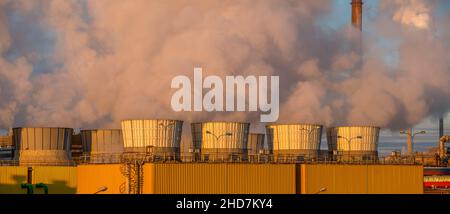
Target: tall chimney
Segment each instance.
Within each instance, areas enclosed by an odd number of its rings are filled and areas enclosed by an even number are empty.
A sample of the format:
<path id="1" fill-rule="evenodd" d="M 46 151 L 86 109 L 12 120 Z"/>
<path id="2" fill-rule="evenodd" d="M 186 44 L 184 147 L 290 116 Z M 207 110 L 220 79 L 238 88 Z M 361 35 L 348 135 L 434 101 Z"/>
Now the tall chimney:
<path id="1" fill-rule="evenodd" d="M 444 134 L 444 121 L 442 117 L 439 119 L 439 140 Z"/>
<path id="2" fill-rule="evenodd" d="M 362 31 L 362 7 L 363 3 L 362 0 L 352 0 L 351 4 L 352 6 L 352 25 L 357 28 L 361 31 Z"/>

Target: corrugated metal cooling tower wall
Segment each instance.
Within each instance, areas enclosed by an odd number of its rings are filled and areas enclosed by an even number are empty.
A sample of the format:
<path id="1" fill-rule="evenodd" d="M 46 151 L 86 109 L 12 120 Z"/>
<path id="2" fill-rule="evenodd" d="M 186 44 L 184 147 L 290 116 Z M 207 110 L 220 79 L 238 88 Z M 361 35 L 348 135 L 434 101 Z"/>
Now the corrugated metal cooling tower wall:
<path id="1" fill-rule="evenodd" d="M 122 132 L 120 129 L 112 129 L 110 130 L 82 130 L 80 133 L 83 146 L 83 153 L 93 155 L 98 154 L 119 154 L 123 152 L 124 148 Z"/>
<path id="2" fill-rule="evenodd" d="M 355 158 L 362 159 L 372 159 L 377 157 L 377 153 L 380 127 L 362 126 L 343 126 L 341 127 L 333 127 L 327 129 L 327 139 L 329 151 L 340 156 L 351 156 Z M 361 138 L 357 138 L 359 135 Z"/>
<path id="3" fill-rule="evenodd" d="M 228 122 L 205 122 L 201 123 L 192 123 L 191 127 L 193 144 L 196 149 L 200 149 L 203 160 L 214 161 L 225 161 L 242 160 L 246 159 L 246 152 L 249 129 L 250 125 L 249 123 Z"/>
<path id="4" fill-rule="evenodd" d="M 121 122 L 124 145 L 125 152 L 145 152 L 157 155 L 172 157 L 174 156 L 179 158 L 181 137 L 182 131 L 183 121 L 175 120 L 161 120 L 125 120 Z"/>
<path id="5" fill-rule="evenodd" d="M 306 124 L 274 124 L 272 125 L 267 125 L 266 130 L 269 148 L 269 150 L 272 150 L 275 158 L 282 158 L 280 159 L 292 158 L 296 159 L 301 158 L 317 158 L 319 153 L 322 133 L 322 125 Z"/>
<path id="6" fill-rule="evenodd" d="M 111 163 L 120 161 L 121 156 L 124 150 L 122 131 L 119 129 L 106 129 L 104 130 L 82 130 L 80 133 L 83 146 L 83 160 L 88 160 L 92 163 Z"/>
<path id="7" fill-rule="evenodd" d="M 19 164 L 24 165 L 72 165 L 71 148 L 71 138 L 74 130 L 70 128 L 13 128 L 13 136 L 16 148 L 15 155 L 15 160 L 19 161 Z"/>

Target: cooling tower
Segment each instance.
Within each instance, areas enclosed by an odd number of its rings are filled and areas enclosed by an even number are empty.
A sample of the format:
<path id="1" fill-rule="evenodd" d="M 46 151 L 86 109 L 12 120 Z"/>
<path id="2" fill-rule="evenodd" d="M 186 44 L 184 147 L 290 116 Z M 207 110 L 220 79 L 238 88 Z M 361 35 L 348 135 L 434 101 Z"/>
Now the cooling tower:
<path id="1" fill-rule="evenodd" d="M 91 162 L 116 162 L 120 160 L 120 156 L 124 150 L 122 131 L 119 129 L 108 129 L 104 130 L 82 130 L 80 133 L 83 146 L 83 152 L 84 156 L 88 156 Z"/>
<path id="2" fill-rule="evenodd" d="M 318 158 L 320 147 L 322 132 L 322 125 L 306 124 L 273 124 L 266 126 L 266 130 L 269 148 L 272 151 L 275 161 L 300 161 L 314 159 Z"/>
<path id="3" fill-rule="evenodd" d="M 327 139 L 329 152 L 333 154 L 338 160 L 376 160 L 378 154 L 377 152 L 379 136 L 380 128 L 378 127 L 364 126 L 343 126 L 339 127 L 333 127 L 327 129 Z"/>
<path id="4" fill-rule="evenodd" d="M 169 160 L 180 160 L 180 146 L 183 122 L 178 120 L 170 120 L 156 119 L 154 120 L 124 120 L 121 122 L 124 145 L 124 152 L 129 153 L 146 153 L 151 155 L 158 159 Z"/>
<path id="5" fill-rule="evenodd" d="M 228 122 L 204 122 L 202 123 L 192 123 L 191 127 L 193 144 L 196 150 L 200 150 L 202 160 L 207 161 L 235 161 L 246 160 L 246 152 L 249 129 L 250 125 L 249 123 Z"/>
<path id="6" fill-rule="evenodd" d="M 19 163 L 21 165 L 69 165 L 73 164 L 71 153 L 71 139 L 73 132 L 73 128 L 26 128 L 22 127 L 13 129 L 13 137 L 16 149 L 15 154 L 15 158 Z"/>

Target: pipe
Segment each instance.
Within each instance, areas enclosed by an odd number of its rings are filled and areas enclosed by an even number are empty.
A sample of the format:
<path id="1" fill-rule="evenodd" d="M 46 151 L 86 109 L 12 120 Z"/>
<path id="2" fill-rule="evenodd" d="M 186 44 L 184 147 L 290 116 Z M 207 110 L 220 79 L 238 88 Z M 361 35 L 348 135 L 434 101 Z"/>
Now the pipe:
<path id="1" fill-rule="evenodd" d="M 32 167 L 28 167 L 27 170 L 27 183 L 25 183 L 21 184 L 21 188 L 26 189 L 27 189 L 27 194 L 34 194 L 34 188 L 32 182 L 33 178 L 32 173 L 33 169 Z"/>
<path id="2" fill-rule="evenodd" d="M 413 135 L 412 130 L 410 127 L 407 131 L 407 152 L 408 156 L 412 156 L 413 154 L 413 144 L 412 140 L 413 141 L 412 137 Z"/>
<path id="3" fill-rule="evenodd" d="M 37 185 L 36 183 L 36 188 L 42 188 L 44 190 L 44 194 L 48 194 L 48 186 L 46 184 L 42 183 L 38 183 Z"/>
<path id="4" fill-rule="evenodd" d="M 34 188 L 32 184 L 23 183 L 22 185 L 21 183 L 21 188 L 23 189 L 27 189 L 27 194 L 34 194 Z"/>
<path id="5" fill-rule="evenodd" d="M 357 28 L 361 31 L 362 31 L 362 7 L 363 3 L 362 0 L 352 0 L 351 4 L 352 6 L 352 25 Z"/>
<path id="6" fill-rule="evenodd" d="M 439 138 L 443 137 L 444 135 L 444 122 L 442 116 L 439 120 Z"/>
<path id="7" fill-rule="evenodd" d="M 33 178 L 33 172 L 32 174 L 33 169 L 32 167 L 28 167 L 27 172 L 27 184 L 32 184 Z"/>

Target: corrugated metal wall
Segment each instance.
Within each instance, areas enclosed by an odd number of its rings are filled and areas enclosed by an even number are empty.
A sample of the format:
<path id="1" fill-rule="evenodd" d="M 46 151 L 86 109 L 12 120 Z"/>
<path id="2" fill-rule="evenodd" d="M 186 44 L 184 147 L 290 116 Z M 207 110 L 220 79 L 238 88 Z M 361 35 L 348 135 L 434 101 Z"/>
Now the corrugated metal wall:
<path id="1" fill-rule="evenodd" d="M 148 164 L 144 165 L 144 193 L 167 194 L 295 194 L 296 188 L 296 173 L 294 164 L 285 164 L 281 165 L 273 164 L 187 164 Z"/>
<path id="2" fill-rule="evenodd" d="M 15 159 L 19 161 L 19 163 L 25 165 L 29 164 L 34 165 L 70 165 L 72 160 L 71 153 L 71 140 L 73 132 L 73 129 L 69 128 L 13 128 L 13 137 L 16 148 L 15 153 Z"/>
<path id="3" fill-rule="evenodd" d="M 191 126 L 192 135 L 195 148 L 208 149 L 244 149 L 247 147 L 247 143 L 249 131 L 250 123 L 222 122 L 206 122 L 204 123 L 192 123 Z M 230 133 L 231 135 L 226 135 L 226 133 Z M 207 132 L 212 133 L 208 134 Z"/>
<path id="4" fill-rule="evenodd" d="M 16 149 L 27 150 L 70 150 L 70 145 L 73 129 L 69 128 L 14 128 L 13 130 Z"/>
<path id="5" fill-rule="evenodd" d="M 380 128 L 376 127 L 366 127 L 356 126 L 354 127 L 333 127 L 327 129 L 327 139 L 329 151 L 334 151 L 332 150 L 341 151 L 372 151 L 376 152 L 378 147 L 379 134 Z M 361 136 L 363 139 L 355 139 L 356 136 Z M 343 138 L 338 138 L 338 136 L 343 136 L 349 140 Z M 354 138 L 353 140 L 350 139 Z"/>
<path id="6" fill-rule="evenodd" d="M 173 120 L 125 120 L 121 122 L 125 149 L 126 148 L 140 148 L 150 146 L 157 147 L 161 147 L 180 148 L 181 135 L 182 131 L 183 121 Z"/>
<path id="7" fill-rule="evenodd" d="M 282 124 L 278 125 L 267 125 L 266 130 L 269 147 L 269 149 L 278 150 L 319 150 L 321 141 L 322 131 L 322 126 L 318 125 L 302 124 Z"/>
<path id="8" fill-rule="evenodd" d="M 407 194 L 419 194 L 423 193 L 423 181 L 424 177 L 423 168 L 422 166 L 394 166 L 396 165 L 388 166 L 376 165 L 372 165 L 368 167 L 369 181 L 369 193 L 374 194 L 386 194 L 393 193 L 400 194 L 398 193 Z"/>
<path id="9" fill-rule="evenodd" d="M 53 167 L 45 166 L 38 167 L 33 167 L 33 184 L 42 183 L 47 184 L 49 188 L 49 194 L 72 194 L 76 192 L 77 184 L 77 178 L 76 167 L 63 167 L 51 166 Z M 0 194 L 25 194 L 26 190 L 21 188 L 20 185 L 27 182 L 27 167 L 23 166 L 2 166 L 0 169 Z M 44 190 L 35 189 L 35 194 L 42 194 Z"/>
<path id="10" fill-rule="evenodd" d="M 101 193 L 112 194 L 119 194 L 125 192 L 127 179 L 121 172 L 122 164 L 95 164 L 93 165 L 79 165 L 77 168 L 77 174 L 78 184 L 77 193 L 82 194 L 92 194 L 98 191 L 102 187 L 107 187 L 107 191 Z"/>
<path id="11" fill-rule="evenodd" d="M 34 175 L 33 178 L 33 183 L 42 183 L 47 184 L 49 188 L 49 194 L 72 194 L 76 193 L 77 185 L 77 167 L 69 167 L 47 166 L 38 166 L 33 168 Z M 35 193 L 43 193 L 43 191 L 35 191 Z"/>
<path id="12" fill-rule="evenodd" d="M 119 129 L 116 130 L 83 130 L 80 132 L 83 145 L 83 149 L 85 153 L 92 154 L 113 154 L 122 153 L 124 149 L 122 131 Z"/>
<path id="13" fill-rule="evenodd" d="M 22 189 L 21 189 L 20 185 L 27 182 L 27 167 L 9 166 L 4 166 L 0 167 L 0 194 L 17 194 L 26 193 L 26 190 Z"/>
<path id="14" fill-rule="evenodd" d="M 316 165 L 312 164 L 301 164 L 299 175 L 300 190 L 302 194 L 314 194 L 323 188 L 327 189 L 324 194 L 410 194 L 419 194 L 423 193 L 423 167 L 410 165 L 332 165 L 320 164 Z"/>
<path id="15" fill-rule="evenodd" d="M 293 194 L 297 193 L 308 194 L 313 194 L 324 188 L 328 189 L 322 194 L 423 194 L 423 167 L 408 165 L 368 165 L 304 164 L 299 165 L 291 164 L 234 164 L 220 163 L 151 164 L 143 165 L 143 193 L 150 194 Z M 127 177 L 122 174 L 122 164 L 93 164 L 74 167 L 34 167 L 33 174 L 33 183 L 44 183 L 49 185 L 49 193 L 72 193 L 91 194 L 98 191 L 102 187 L 108 187 L 107 191 L 102 193 L 112 193 L 117 194 L 126 192 L 127 184 Z M 26 193 L 25 189 L 20 189 L 20 184 L 26 183 L 27 175 L 27 167 L 19 166 L 0 167 L 0 193 Z M 35 193 L 42 193 L 42 189 Z"/>

